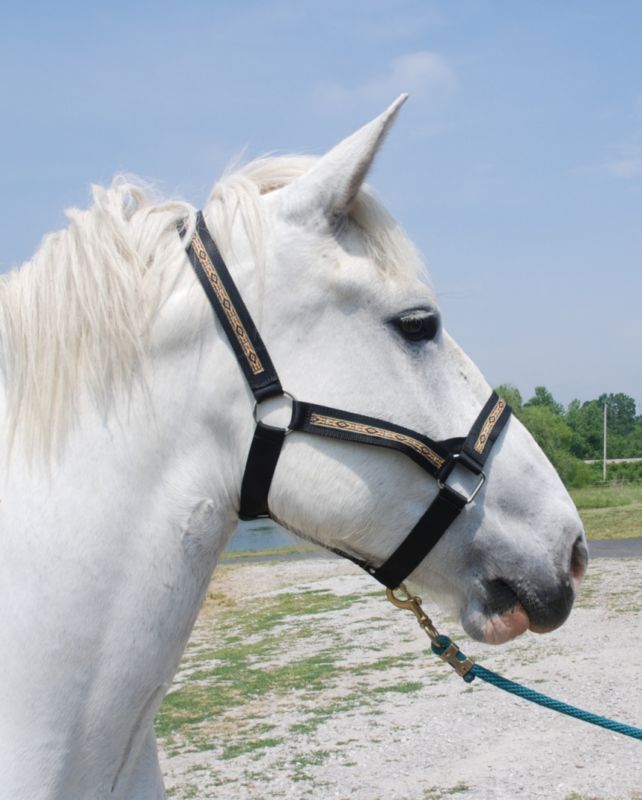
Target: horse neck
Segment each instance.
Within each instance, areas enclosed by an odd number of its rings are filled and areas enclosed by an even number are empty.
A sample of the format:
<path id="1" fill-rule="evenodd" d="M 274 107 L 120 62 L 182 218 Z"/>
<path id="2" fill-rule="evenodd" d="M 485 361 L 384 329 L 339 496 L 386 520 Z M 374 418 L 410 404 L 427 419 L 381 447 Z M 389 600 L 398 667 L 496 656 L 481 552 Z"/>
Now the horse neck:
<path id="1" fill-rule="evenodd" d="M 88 406 L 67 443 L 63 457 L 48 470 L 29 469 L 15 452 L 4 482 L 2 558 L 5 576 L 16 576 L 0 597 L 0 617 L 9 621 L 0 632 L 0 652 L 13 652 L 13 664 L 0 690 L 0 704 L 25 738 L 0 757 L 0 773 L 17 769 L 16 752 L 32 754 L 45 740 L 54 764 L 56 747 L 69 775 L 78 774 L 78 764 L 95 764 L 95 771 L 113 775 L 122 764 L 124 744 L 131 740 L 133 727 L 145 734 L 177 667 L 213 569 L 237 521 L 236 512 L 244 455 L 251 436 L 251 405 L 246 387 L 227 344 L 219 337 L 197 286 L 175 292 L 161 311 L 152 336 L 152 358 L 146 369 L 146 379 L 116 401 L 107 422 Z M 11 642 L 24 640 L 20 627 L 28 620 L 38 620 L 38 630 L 18 653 Z M 10 700 L 27 694 L 41 698 L 32 714 Z M 67 796 L 82 795 L 69 783 Z M 52 781 L 65 782 L 64 776 L 52 776 Z"/>

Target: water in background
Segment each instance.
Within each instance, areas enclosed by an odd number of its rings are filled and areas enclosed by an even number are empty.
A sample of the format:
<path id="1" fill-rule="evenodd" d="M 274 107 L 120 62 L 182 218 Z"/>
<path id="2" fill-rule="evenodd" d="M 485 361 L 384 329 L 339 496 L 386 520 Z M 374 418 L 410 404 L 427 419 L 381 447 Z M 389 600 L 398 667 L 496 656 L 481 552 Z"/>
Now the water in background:
<path id="1" fill-rule="evenodd" d="M 242 521 L 239 525 L 226 549 L 227 551 L 236 552 L 262 550 L 301 544 L 301 540 L 293 536 L 269 519 L 258 519 L 260 520 Z"/>

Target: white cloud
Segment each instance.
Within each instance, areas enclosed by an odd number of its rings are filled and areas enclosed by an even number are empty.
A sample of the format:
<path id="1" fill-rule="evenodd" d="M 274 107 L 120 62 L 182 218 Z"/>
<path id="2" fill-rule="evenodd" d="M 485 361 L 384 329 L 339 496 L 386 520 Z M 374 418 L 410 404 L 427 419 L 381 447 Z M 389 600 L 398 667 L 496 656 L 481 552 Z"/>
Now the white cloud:
<path id="1" fill-rule="evenodd" d="M 611 175 L 616 177 L 630 180 L 642 175 L 642 158 L 623 158 L 609 161 L 604 164 L 604 169 Z"/>
<path id="2" fill-rule="evenodd" d="M 384 105 L 390 102 L 402 92 L 408 92 L 415 98 L 428 98 L 435 100 L 449 96 L 456 91 L 458 84 L 455 74 L 445 59 L 437 53 L 429 51 L 420 51 L 403 55 L 393 60 L 384 74 L 352 87 L 334 83 L 327 83 L 319 85 L 316 90 L 316 100 L 326 108 L 341 109 L 351 105 L 364 103 Z"/>

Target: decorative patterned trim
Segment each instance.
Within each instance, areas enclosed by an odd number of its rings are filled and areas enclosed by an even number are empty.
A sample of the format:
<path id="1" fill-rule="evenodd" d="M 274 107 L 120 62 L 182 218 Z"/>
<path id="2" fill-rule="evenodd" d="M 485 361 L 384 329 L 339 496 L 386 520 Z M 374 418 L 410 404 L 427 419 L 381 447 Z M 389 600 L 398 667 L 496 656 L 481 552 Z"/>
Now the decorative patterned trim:
<path id="1" fill-rule="evenodd" d="M 491 433 L 499 419 L 506 406 L 506 402 L 500 398 L 492 410 L 484 423 L 473 449 L 480 454 L 483 454 L 485 448 Z"/>
<path id="2" fill-rule="evenodd" d="M 211 260 L 197 232 L 195 231 L 191 244 L 215 294 L 231 326 L 253 374 L 257 375 L 265 371 L 263 365 L 225 288 L 218 273 Z"/>
<path id="3" fill-rule="evenodd" d="M 398 442 L 411 448 L 422 456 L 428 461 L 438 468 L 443 465 L 444 460 L 421 441 L 401 433 L 390 430 L 361 423 L 313 413 L 310 418 L 310 424 L 315 426 L 352 432 L 372 437 Z"/>

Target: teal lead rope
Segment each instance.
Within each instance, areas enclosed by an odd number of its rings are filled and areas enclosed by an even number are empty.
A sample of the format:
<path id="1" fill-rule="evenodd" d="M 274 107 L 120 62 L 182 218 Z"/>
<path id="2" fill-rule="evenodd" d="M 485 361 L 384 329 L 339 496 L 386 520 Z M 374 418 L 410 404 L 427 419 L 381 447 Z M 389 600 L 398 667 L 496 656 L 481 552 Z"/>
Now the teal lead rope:
<path id="1" fill-rule="evenodd" d="M 642 729 L 612 720 L 576 707 L 555 699 L 510 680 L 474 662 L 469 671 L 461 677 L 467 682 L 471 682 L 475 678 L 479 678 L 507 692 L 544 707 L 620 734 L 642 741 Z M 449 637 L 439 634 L 439 644 L 434 643 L 430 646 L 433 652 L 441 657 L 448 647 L 454 646 Z M 456 656 L 457 660 L 463 663 L 470 660 L 456 648 L 460 657 Z"/>
<path id="2" fill-rule="evenodd" d="M 415 614 L 419 624 L 430 638 L 432 651 L 450 665 L 468 683 L 478 678 L 516 696 L 544 707 L 637 740 L 642 741 L 642 729 L 589 712 L 560 701 L 521 685 L 491 671 L 467 658 L 450 638 L 439 633 L 423 610 L 421 603 L 421 598 L 411 595 L 403 584 L 399 587 L 407 597 L 399 597 L 391 588 L 386 591 L 387 598 L 397 607 L 410 610 Z"/>

